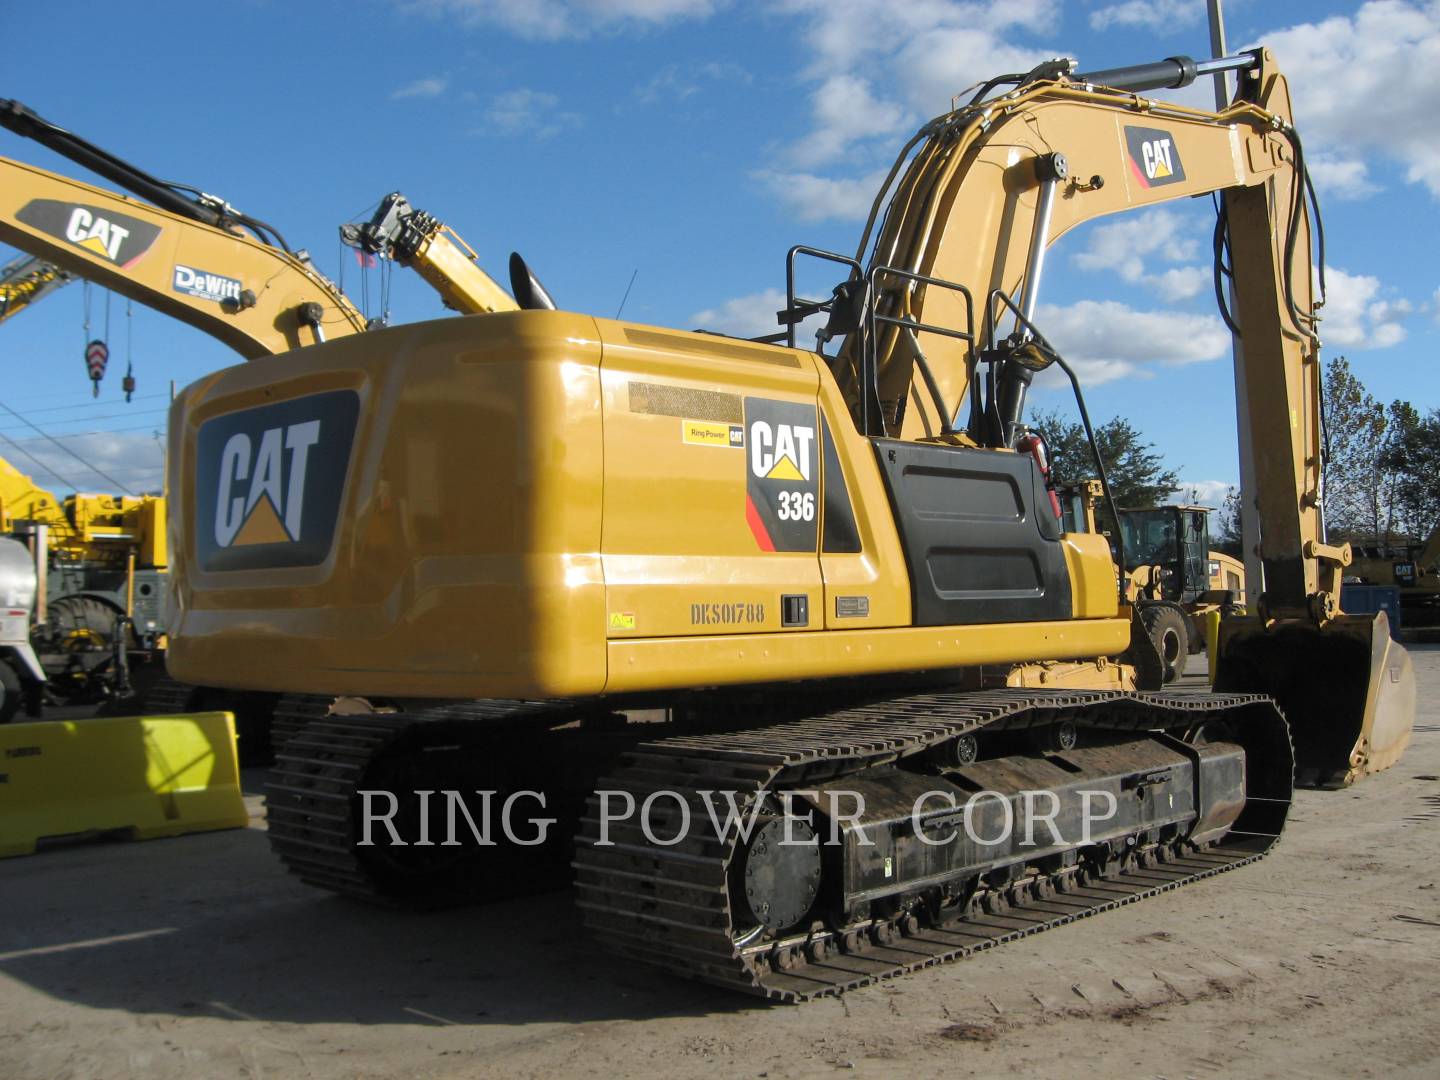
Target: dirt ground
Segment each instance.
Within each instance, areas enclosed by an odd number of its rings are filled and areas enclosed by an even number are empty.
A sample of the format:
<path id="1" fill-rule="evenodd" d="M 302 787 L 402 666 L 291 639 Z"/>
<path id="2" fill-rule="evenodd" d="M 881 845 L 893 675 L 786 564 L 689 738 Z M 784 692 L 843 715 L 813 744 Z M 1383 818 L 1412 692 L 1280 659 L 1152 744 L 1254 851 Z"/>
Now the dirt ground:
<path id="1" fill-rule="evenodd" d="M 1422 703 L 1414 742 L 1400 765 L 1348 792 L 1300 792 L 1285 840 L 1259 864 L 938 969 L 805 1006 L 768 1006 L 594 956 L 563 894 L 479 909 L 418 915 L 373 910 L 317 892 L 283 875 L 267 851 L 258 793 L 249 829 L 151 842 L 86 844 L 0 862 L 0 899 L 9 915 L 0 934 L 0 1078 L 437 1078 L 478 1076 L 799 1077 L 923 1075 L 1204 1077 L 1433 1076 L 1440 1051 L 1440 888 L 1440 646 L 1413 646 Z M 246 789 L 257 793 L 264 777 L 252 771 Z"/>

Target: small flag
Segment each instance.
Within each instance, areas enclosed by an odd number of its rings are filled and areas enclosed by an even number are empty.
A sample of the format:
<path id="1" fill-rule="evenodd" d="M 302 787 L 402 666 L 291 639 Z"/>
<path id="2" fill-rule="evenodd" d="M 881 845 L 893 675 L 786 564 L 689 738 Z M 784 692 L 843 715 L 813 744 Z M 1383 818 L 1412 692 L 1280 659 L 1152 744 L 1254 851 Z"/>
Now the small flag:
<path id="1" fill-rule="evenodd" d="M 378 266 L 378 260 L 375 255 L 358 248 L 353 250 L 358 263 L 362 268 L 372 268 Z"/>

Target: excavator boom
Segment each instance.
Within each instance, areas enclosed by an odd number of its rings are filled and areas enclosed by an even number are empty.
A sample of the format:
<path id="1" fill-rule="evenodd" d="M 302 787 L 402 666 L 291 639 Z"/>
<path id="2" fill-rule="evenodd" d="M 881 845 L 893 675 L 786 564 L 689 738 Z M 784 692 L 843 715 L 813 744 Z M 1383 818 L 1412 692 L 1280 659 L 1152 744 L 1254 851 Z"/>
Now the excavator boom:
<path id="1" fill-rule="evenodd" d="M 10 159 L 0 158 L 0 240 L 208 333 L 251 360 L 365 330 L 365 318 L 308 261 L 243 234 L 235 233 Z"/>

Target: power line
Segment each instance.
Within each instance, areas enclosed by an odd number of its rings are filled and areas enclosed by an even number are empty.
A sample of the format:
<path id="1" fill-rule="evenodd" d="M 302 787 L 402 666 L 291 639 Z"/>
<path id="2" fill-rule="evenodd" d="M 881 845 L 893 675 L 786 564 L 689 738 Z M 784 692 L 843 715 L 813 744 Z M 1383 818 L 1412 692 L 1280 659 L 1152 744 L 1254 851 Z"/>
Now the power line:
<path id="1" fill-rule="evenodd" d="M 144 424 L 66 433 L 60 433 L 49 437 L 60 439 L 73 439 L 96 435 L 102 435 L 142 430 L 157 431 L 157 426 L 154 422 Z M 158 425 L 163 428 L 166 425 Z"/>
<path id="2" fill-rule="evenodd" d="M 32 414 L 81 409 L 79 410 L 111 407 L 112 403 L 107 400 L 92 400 L 77 404 L 41 407 L 25 409 L 27 413 Z M 166 392 L 153 394 L 137 396 L 132 399 L 136 402 L 166 398 L 170 397 Z"/>
<path id="3" fill-rule="evenodd" d="M 42 470 L 53 476 L 64 485 L 78 490 L 78 486 L 53 468 L 31 454 L 12 439 L 0 432 L 0 437 L 15 450 L 26 457 Z"/>
<path id="4" fill-rule="evenodd" d="M 129 487 L 115 479 L 95 465 L 91 463 L 53 437 L 2 402 L 0 402 L 0 407 L 45 438 L 67 454 L 103 478 L 110 484 L 131 495 L 135 494 Z"/>
<path id="5" fill-rule="evenodd" d="M 168 413 L 168 407 L 155 409 L 143 410 L 132 410 L 124 412 L 67 418 L 55 418 L 50 422 L 59 423 L 88 423 L 100 420 L 129 417 L 148 416 Z M 17 427 L 0 427 L 0 431 L 12 432 L 23 429 Z"/>

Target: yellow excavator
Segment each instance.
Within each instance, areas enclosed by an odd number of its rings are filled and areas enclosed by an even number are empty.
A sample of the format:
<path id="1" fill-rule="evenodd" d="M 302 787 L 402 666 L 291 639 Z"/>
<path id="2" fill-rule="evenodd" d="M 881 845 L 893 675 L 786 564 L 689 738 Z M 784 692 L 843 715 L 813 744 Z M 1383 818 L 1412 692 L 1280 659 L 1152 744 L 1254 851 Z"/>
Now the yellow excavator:
<path id="1" fill-rule="evenodd" d="M 1342 785 L 1395 763 L 1409 739 L 1415 704 L 1414 670 L 1380 618 L 1344 615 L 1337 600 L 1348 547 L 1327 543 L 1320 514 L 1319 322 L 1311 275 L 1318 224 L 1285 78 L 1265 49 L 1196 63 L 1185 58 L 1082 75 L 1066 60 L 989 81 L 967 104 L 928 123 L 905 146 L 877 197 L 855 257 L 792 248 L 783 344 L 665 330 L 525 304 L 515 312 L 400 326 L 219 371 L 190 385 L 171 408 L 168 490 L 183 510 L 173 526 L 172 672 L 187 680 L 335 697 L 283 753 L 269 792 L 269 838 L 282 860 L 306 881 L 352 896 L 420 904 L 479 899 L 538 886 L 573 860 L 577 904 L 603 947 L 658 968 L 777 999 L 806 999 L 949 959 L 1250 863 L 1271 848 L 1284 826 L 1294 780 Z M 1232 277 L 1236 307 L 1224 314 L 1244 344 L 1265 585 L 1258 611 L 1225 621 L 1212 693 L 1160 691 L 1159 657 L 1135 619 L 1104 537 L 1063 531 L 1024 398 L 1036 372 L 1055 366 L 1069 378 L 1094 449 L 1079 379 L 1035 321 L 1048 247 L 1077 224 L 1109 214 L 1218 191 L 1217 274 Z M 1143 97 L 1224 70 L 1239 73 L 1236 100 L 1215 113 Z M 828 298 L 796 295 L 795 263 L 820 258 L 841 280 Z M 827 319 L 814 351 L 796 347 L 797 325 L 813 314 Z M 1042 801 L 1049 832 L 1009 828 Z M 502 842 L 487 827 L 525 818 Z M 1092 822 L 1091 797 L 1113 812 Z"/>
<path id="2" fill-rule="evenodd" d="M 365 319 L 303 253 L 291 252 L 279 232 L 214 196 L 159 179 L 74 134 L 45 120 L 19 102 L 0 98 L 0 126 L 35 141 L 133 192 L 138 198 L 128 198 L 9 159 L 0 158 L 0 241 L 205 331 L 250 359 L 365 330 Z"/>
<path id="3" fill-rule="evenodd" d="M 1347 574 L 1347 581 L 1359 585 L 1393 586 L 1398 589 L 1401 621 L 1405 629 L 1431 632 L 1440 625 L 1440 525 L 1437 525 L 1423 542 L 1405 545 L 1376 545 L 1360 547 Z"/>

